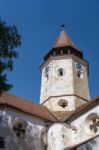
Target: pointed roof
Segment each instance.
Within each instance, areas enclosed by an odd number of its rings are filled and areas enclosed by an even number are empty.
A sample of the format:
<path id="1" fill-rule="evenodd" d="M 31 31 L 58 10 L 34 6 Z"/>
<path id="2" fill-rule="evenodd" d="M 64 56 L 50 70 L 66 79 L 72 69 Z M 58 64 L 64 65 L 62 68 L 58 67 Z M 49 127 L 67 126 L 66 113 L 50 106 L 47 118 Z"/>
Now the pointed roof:
<path id="1" fill-rule="evenodd" d="M 73 43 L 70 39 L 66 32 L 63 30 L 62 30 L 54 45 L 53 48 L 61 47 L 66 46 L 70 46 L 74 48 L 76 48 Z"/>
<path id="2" fill-rule="evenodd" d="M 83 54 L 73 43 L 67 34 L 64 30 L 62 30 L 55 43 L 48 53 L 44 56 L 44 61 L 48 60 L 49 57 L 52 56 L 62 55 L 62 52 L 64 56 L 65 54 L 68 55 L 74 55 L 82 59 L 83 59 Z"/>

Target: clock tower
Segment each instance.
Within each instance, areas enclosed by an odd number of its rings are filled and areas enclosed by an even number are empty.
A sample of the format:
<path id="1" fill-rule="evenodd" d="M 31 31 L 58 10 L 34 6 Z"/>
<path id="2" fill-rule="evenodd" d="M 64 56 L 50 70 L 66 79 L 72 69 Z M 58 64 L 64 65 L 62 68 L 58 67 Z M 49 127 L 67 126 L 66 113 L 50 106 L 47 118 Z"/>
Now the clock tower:
<path id="1" fill-rule="evenodd" d="M 65 112 L 70 113 L 76 109 L 78 107 L 86 103 L 90 100 L 90 96 L 88 82 L 89 67 L 88 62 L 84 59 L 83 54 L 79 49 L 75 47 L 75 46 L 70 39 L 64 30 L 62 30 L 54 45 L 50 51 L 48 52 L 44 58 L 44 62 L 41 66 L 41 76 L 42 74 L 41 81 L 41 87 L 40 104 L 45 106 L 46 107 L 51 111 L 55 113 Z"/>

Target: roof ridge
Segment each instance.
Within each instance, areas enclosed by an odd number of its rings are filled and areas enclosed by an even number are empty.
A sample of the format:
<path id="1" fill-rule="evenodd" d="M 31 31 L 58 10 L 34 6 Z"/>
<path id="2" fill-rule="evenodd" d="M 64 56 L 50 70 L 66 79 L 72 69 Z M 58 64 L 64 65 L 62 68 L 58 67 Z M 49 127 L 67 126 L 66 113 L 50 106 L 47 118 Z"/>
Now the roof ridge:
<path id="1" fill-rule="evenodd" d="M 3 105 L 14 108 L 15 109 L 17 109 L 25 113 L 36 116 L 43 119 L 53 122 L 56 122 L 57 121 L 55 117 L 46 109 L 39 104 L 32 103 L 32 101 L 28 101 L 22 98 L 16 96 L 9 93 L 3 93 L 3 96 L 5 101 L 2 101 L 2 99 L 0 99 L 0 105 Z"/>

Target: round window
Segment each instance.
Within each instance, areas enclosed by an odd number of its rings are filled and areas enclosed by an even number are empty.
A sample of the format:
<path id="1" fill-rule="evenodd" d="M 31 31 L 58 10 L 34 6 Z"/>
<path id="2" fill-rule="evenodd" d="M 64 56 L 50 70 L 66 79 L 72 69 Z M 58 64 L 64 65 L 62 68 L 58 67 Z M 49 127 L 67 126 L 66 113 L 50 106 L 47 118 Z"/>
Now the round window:
<path id="1" fill-rule="evenodd" d="M 17 121 L 14 122 L 12 128 L 13 131 L 16 136 L 16 137 L 21 138 L 25 138 L 26 133 L 27 123 L 26 122 L 17 120 Z"/>
<path id="2" fill-rule="evenodd" d="M 77 70 L 77 71 L 82 72 L 84 71 L 84 66 L 78 62 L 77 63 L 76 61 L 75 66 Z"/>
<path id="3" fill-rule="evenodd" d="M 89 123 L 90 130 L 95 133 L 97 133 L 99 130 L 99 118 L 94 118 L 90 120 Z"/>
<path id="4" fill-rule="evenodd" d="M 62 99 L 58 102 L 58 105 L 63 108 L 66 108 L 68 104 L 68 102 L 66 100 Z"/>

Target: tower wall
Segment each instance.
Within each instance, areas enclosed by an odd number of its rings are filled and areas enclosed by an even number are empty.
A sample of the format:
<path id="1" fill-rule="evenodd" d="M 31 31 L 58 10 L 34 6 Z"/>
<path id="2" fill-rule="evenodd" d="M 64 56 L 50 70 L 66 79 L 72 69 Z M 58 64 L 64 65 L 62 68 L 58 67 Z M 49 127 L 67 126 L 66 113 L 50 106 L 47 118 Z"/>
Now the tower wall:
<path id="1" fill-rule="evenodd" d="M 48 108 L 53 111 L 71 111 L 75 109 L 77 107 L 87 102 L 90 98 L 88 83 L 88 68 L 87 63 L 83 60 L 77 58 L 79 57 L 65 56 L 63 57 L 61 56 L 54 58 L 45 64 L 44 65 L 42 68 L 42 75 L 41 92 L 40 103 L 44 105 Z M 84 71 L 82 73 L 80 79 L 77 74 L 77 70 L 75 66 L 75 63 L 79 61 L 84 67 Z M 67 104 L 67 107 L 63 108 L 59 106 L 62 104 L 59 104 L 60 100 L 66 100 Z M 63 70 L 63 76 L 59 76 L 59 72 L 58 71 L 61 67 Z M 49 65 L 48 78 L 45 75 L 45 70 Z"/>
<path id="2" fill-rule="evenodd" d="M 42 70 L 42 77 L 41 92 L 41 103 L 42 103 L 50 97 L 53 96 L 57 96 L 69 94 L 73 94 L 74 93 L 73 84 L 73 78 L 72 63 L 72 59 L 68 58 L 68 59 L 57 60 L 53 60 L 46 66 L 49 66 L 49 79 L 47 80 L 48 79 L 44 76 L 44 72 L 46 67 Z M 58 74 L 58 69 L 60 68 L 64 68 L 64 75 L 60 77 Z"/>

